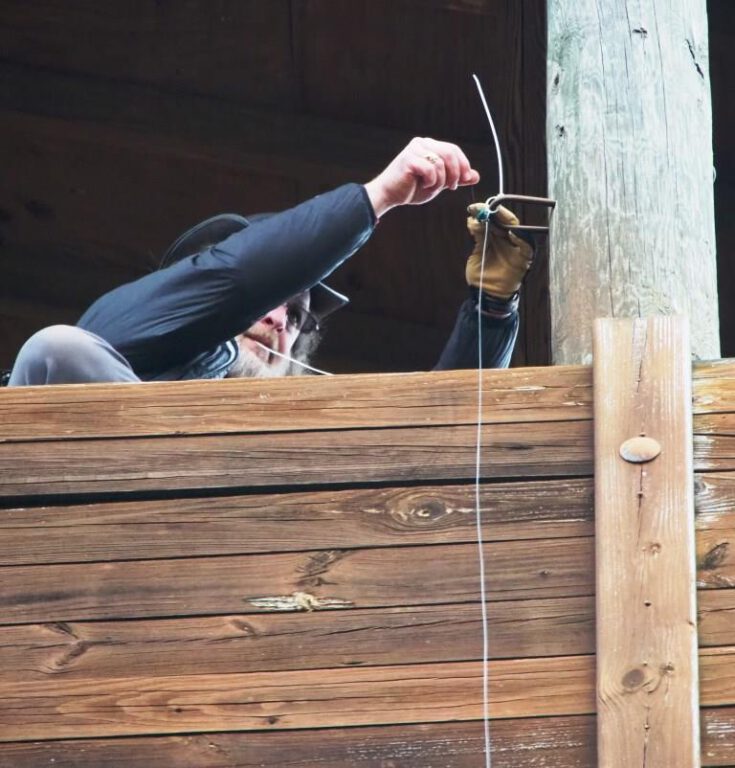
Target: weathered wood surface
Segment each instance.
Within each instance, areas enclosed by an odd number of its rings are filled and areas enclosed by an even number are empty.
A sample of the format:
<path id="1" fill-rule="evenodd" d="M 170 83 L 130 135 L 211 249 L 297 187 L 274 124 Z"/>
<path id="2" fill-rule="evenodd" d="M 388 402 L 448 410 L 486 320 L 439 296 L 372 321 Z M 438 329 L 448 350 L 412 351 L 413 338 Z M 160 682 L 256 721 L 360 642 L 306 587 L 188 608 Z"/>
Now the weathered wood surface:
<path id="1" fill-rule="evenodd" d="M 356 765 L 363 768 L 425 768 L 430 765 L 445 768 L 473 768 L 482 763 L 484 744 L 481 722 L 447 723 L 302 731 L 296 736 L 291 732 L 213 733 L 183 736 L 57 741 L 4 744 L 0 754 L 0 768 L 47 768 L 52 760 L 54 768 L 98 768 L 102 765 L 113 765 L 117 768 L 149 768 L 152 764 L 179 768 L 237 768 L 255 766 L 263 768 L 312 768 L 316 763 L 323 768 L 345 768 Z M 500 720 L 492 724 L 492 763 L 495 768 L 592 768 L 594 761 L 595 724 L 592 716 L 574 716 Z"/>
<path id="2" fill-rule="evenodd" d="M 359 548 L 379 546 L 476 542 L 475 485 L 447 485 L 242 495 L 169 500 L 8 509 L 0 513 L 0 565 L 11 565 L 134 559 L 256 553 L 333 548 Z M 592 535 L 593 482 L 585 478 L 483 485 L 480 499 L 486 541 L 561 538 Z M 722 494 L 710 488 L 710 505 L 718 505 Z"/>
<path id="3" fill-rule="evenodd" d="M 0 682 L 0 741 L 14 741 L 200 731 L 260 730 L 474 720 L 482 717 L 480 662 L 278 672 L 136 678 L 130 677 L 102 681 L 57 679 L 38 682 Z M 490 664 L 491 717 L 495 719 L 542 716 L 589 714 L 595 711 L 594 656 L 496 660 Z M 734 650 L 730 648 L 701 653 L 701 701 L 704 706 L 732 705 L 735 682 Z M 665 686 L 666 669 L 652 673 Z"/>
<path id="4" fill-rule="evenodd" d="M 217 489 L 354 482 L 358 474 L 363 482 L 392 482 L 471 479 L 474 475 L 474 431 L 470 425 L 474 392 L 471 373 L 416 374 L 385 377 L 393 397 L 391 406 L 373 407 L 375 377 L 348 377 L 332 382 L 307 379 L 297 385 L 306 396 L 295 422 L 292 409 L 284 410 L 290 382 L 274 382 L 272 396 L 254 381 L 137 386 L 61 387 L 6 391 L 0 401 L 8 427 L 0 428 L 3 438 L 22 441 L 0 444 L 0 495 L 7 497 L 156 492 L 201 488 Z M 526 373 L 508 372 L 505 384 L 499 372 L 489 372 L 486 415 L 491 424 L 484 432 L 483 475 L 487 478 L 584 475 L 590 473 L 591 422 L 587 420 L 590 390 L 584 370 L 570 368 L 551 375 L 540 369 Z M 733 363 L 698 367 L 695 391 L 695 468 L 704 471 L 735 470 L 733 389 L 728 379 Z M 131 442 L 121 439 L 63 441 L 35 439 L 67 436 L 164 434 Z M 201 389 L 202 398 L 186 417 L 186 396 Z M 328 432 L 277 432 L 287 427 L 305 430 L 322 421 Z M 162 392 L 160 407 L 146 408 L 148 392 L 155 400 L 157 391 Z M 376 428 L 424 424 L 433 428 L 380 429 Z M 353 399 L 337 389 L 348 383 Z M 441 394 L 432 396 L 435 375 Z M 200 435 L 180 435 L 184 426 Z M 316 440 L 320 447 L 316 460 L 312 449 Z M 289 418 L 277 419 L 275 413 L 287 413 Z M 217 416 L 207 418 L 207 407 Z M 250 429 L 269 430 L 267 435 Z"/>
<path id="5" fill-rule="evenodd" d="M 192 435 L 214 433 L 229 433 L 475 424 L 477 420 L 477 374 L 466 371 L 385 375 L 344 375 L 337 377 L 307 377 L 260 380 L 195 381 L 171 383 L 101 385 L 97 384 L 5 389 L 0 398 L 0 442 L 105 437 Z M 591 419 L 592 382 L 590 369 L 578 366 L 484 371 L 483 377 L 483 422 L 490 424 Z"/>
<path id="6" fill-rule="evenodd" d="M 476 427 L 470 425 L 424 428 L 280 432 L 127 439 L 79 440 L 59 444 L 54 441 L 0 444 L 0 496 L 11 497 L 128 492 L 218 489 L 247 489 L 317 485 L 339 485 L 473 479 L 476 471 Z M 481 474 L 484 479 L 586 476 L 592 472 L 592 427 L 590 421 L 529 422 L 521 429 L 516 424 L 498 424 L 488 429 L 484 440 Z"/>
<path id="7" fill-rule="evenodd" d="M 275 382 L 277 409 L 261 397 L 263 390 L 239 388 L 233 398 L 207 397 L 218 413 L 209 425 L 204 398 L 186 426 L 202 432 L 191 437 L 174 433 L 164 403 L 185 416 L 187 385 L 160 385 L 178 390 L 170 400 L 156 397 L 148 414 L 140 397 L 159 387 L 96 387 L 92 419 L 67 439 L 59 431 L 65 407 L 86 387 L 15 391 L 31 421 L 42 422 L 46 407 L 53 421 L 23 440 L 21 418 L 14 437 L 0 447 L 19 482 L 42 483 L 29 469 L 29 457 L 43 453 L 42 471 L 67 488 L 78 487 L 81 474 L 72 457 L 90 457 L 135 493 L 135 472 L 144 466 L 153 495 L 170 481 L 151 476 L 182 456 L 187 492 L 207 494 L 212 473 L 228 467 L 227 490 L 250 484 L 245 495 L 72 504 L 54 489 L 45 506 L 6 508 L 0 516 L 0 620 L 0 701 L 6 700 L 1 738 L 31 741 L 1 746 L 0 756 L 32 768 L 44 757 L 73 761 L 62 737 L 84 746 L 75 768 L 115 754 L 120 743 L 135 745 L 124 760 L 144 760 L 148 741 L 129 736 L 204 731 L 200 737 L 155 737 L 162 765 L 173 764 L 187 743 L 196 755 L 207 746 L 222 768 L 258 758 L 270 737 L 274 762 L 361 760 L 423 763 L 448 750 L 443 765 L 464 768 L 481 756 L 480 640 L 473 486 L 444 484 L 425 460 L 441 444 L 460 482 L 474 476 L 473 372 L 440 374 L 439 394 L 415 384 L 423 375 L 381 377 L 391 391 L 389 404 L 374 395 L 375 377 L 346 377 L 342 400 L 330 393 L 333 380 Z M 483 450 L 492 454 L 486 469 L 497 481 L 483 484 L 492 663 L 499 694 L 493 722 L 494 765 L 593 766 L 594 689 L 593 650 L 592 481 L 580 458 L 591 451 L 589 369 L 570 368 L 559 371 L 493 372 Z M 735 471 L 705 471 L 696 480 L 702 700 L 708 706 L 735 706 L 731 671 L 735 620 L 730 542 L 735 532 Z M 730 365 L 702 365 L 693 406 L 701 423 L 700 463 L 733 470 L 726 448 L 733 417 Z M 399 485 L 366 487 L 361 477 L 350 476 L 344 489 L 320 487 L 337 483 L 334 456 L 346 466 L 354 459 L 325 451 L 314 463 L 314 443 L 341 446 L 347 436 L 357 468 L 365 438 L 378 468 Z M 728 710 L 704 710 L 704 765 L 728 765 Z M 274 410 L 290 412 L 286 387 L 308 386 L 297 431 L 266 423 Z M 293 454 L 304 457 L 296 467 L 283 466 L 278 480 L 257 479 L 258 468 Z M 521 481 L 499 482 L 517 460 L 539 473 Z M 520 749 L 547 732 L 547 716 L 563 729 L 530 751 Z M 232 412 L 253 410 L 258 425 L 241 427 Z M 300 732 L 298 754 L 288 758 L 290 728 L 312 729 Z M 464 718 L 475 738 L 458 744 L 461 724 L 438 722 Z M 292 477 L 292 492 L 273 494 L 268 488 Z M 395 453 L 380 456 L 380 435 Z M 328 426 L 317 434 L 309 430 L 323 418 Z M 213 732 L 262 728 L 243 735 Z M 412 458 L 396 468 L 395 452 Z M 261 457 L 241 446 L 261 444 Z M 372 748 L 357 733 L 371 733 Z M 532 441 L 546 431 L 543 448 Z"/>
<path id="8" fill-rule="evenodd" d="M 311 429 L 323 430 L 363 427 L 428 426 L 476 423 L 477 378 L 473 372 L 443 372 L 373 376 L 369 375 L 271 380 L 266 383 L 255 381 L 190 382 L 137 385 L 97 385 L 19 388 L 3 391 L 0 401 L 0 442 L 101 437 L 147 436 Z M 489 424 L 532 421 L 587 420 L 592 416 L 592 369 L 581 365 L 484 372 L 483 421 Z M 693 406 L 695 414 L 735 413 L 735 360 L 695 363 L 693 370 Z M 292 408 L 295 397 L 300 402 L 297 411 Z"/>
<path id="9" fill-rule="evenodd" d="M 469 425 L 445 427 L 255 433 L 152 438 L 79 440 L 61 443 L 50 441 L 0 444 L 0 497 L 6 497 L 5 506 L 18 505 L 23 497 L 53 497 L 85 494 L 88 498 L 122 494 L 227 489 L 236 490 L 281 487 L 446 481 L 469 481 L 475 476 L 475 428 Z M 481 474 L 484 480 L 586 476 L 592 473 L 592 421 L 495 424 L 484 431 Z M 735 471 L 735 413 L 695 417 L 694 468 L 699 472 Z"/>
<path id="10" fill-rule="evenodd" d="M 474 485 L 449 485 L 243 495 L 167 500 L 6 509 L 0 516 L 0 565 L 10 565 L 180 557 L 183 551 L 190 557 L 320 549 L 471 542 L 476 538 Z M 481 504 L 485 541 L 579 537 L 593 534 L 593 481 L 587 477 L 529 482 L 496 483 L 481 486 Z M 731 553 L 735 539 L 735 473 L 702 473 L 695 475 L 698 582 L 703 586 L 729 586 L 735 584 L 735 572 L 731 571 Z"/>
<path id="11" fill-rule="evenodd" d="M 719 358 L 713 184 L 706 0 L 647 0 L 631 8 L 613 0 L 592 4 L 561 0 L 548 6 L 547 133 L 550 195 L 561 202 L 554 213 L 551 240 L 551 305 L 558 310 L 552 313 L 552 360 L 566 364 L 590 361 L 592 321 L 597 317 L 634 317 L 678 313 L 691 317 L 694 355 L 699 358 Z"/>
<path id="12" fill-rule="evenodd" d="M 154 733 L 174 733 L 195 730 L 261 730 L 427 722 L 478 719 L 482 712 L 481 663 L 475 662 L 283 672 L 108 679 L 102 683 L 92 680 L 58 680 L 38 682 L 0 682 L 0 741 Z M 502 718 L 541 715 L 587 714 L 594 711 L 594 671 L 593 656 L 492 661 L 491 666 L 492 718 Z"/>
<path id="13" fill-rule="evenodd" d="M 57 677 L 100 680 L 130 675 L 141 676 L 242 672 L 384 665 L 403 663 L 441 663 L 481 658 L 481 618 L 478 604 L 452 604 L 408 607 L 258 614 L 249 613 L 169 619 L 142 619 L 135 621 L 72 621 L 0 626 L 0 679 L 5 680 L 45 680 Z M 491 658 L 518 658 L 590 654 L 595 651 L 594 596 L 488 602 L 489 625 L 492 629 Z M 708 590 L 699 592 L 699 642 L 701 648 L 725 646 L 735 637 L 735 598 L 730 590 Z M 203 658 L 202 648 L 217 648 Z"/>
<path id="14" fill-rule="evenodd" d="M 427 547 L 338 550 L 189 559 L 184 567 L 180 559 L 5 567 L 0 570 L 0 623 L 37 622 L 126 617 L 131 618 L 265 611 L 298 607 L 292 594 L 305 592 L 316 601 L 315 607 L 336 608 L 419 605 L 476 601 L 479 596 L 475 543 Z M 592 539 L 580 538 L 542 540 L 532 543 L 511 541 L 487 543 L 489 598 L 501 600 L 585 595 L 592 594 Z M 435 589 L 426 590 L 429 572 Z"/>
<path id="15" fill-rule="evenodd" d="M 0 679 L 6 681 L 69 679 L 109 679 L 129 676 L 144 677 L 370 666 L 409 663 L 441 663 L 481 659 L 482 628 L 479 604 L 456 604 L 356 610 L 224 615 L 189 618 L 85 622 L 78 621 L 50 622 L 0 627 Z M 594 600 L 593 596 L 494 602 L 487 604 L 492 632 L 491 657 L 505 659 L 588 654 L 594 652 Z"/>
<path id="16" fill-rule="evenodd" d="M 153 764 L 183 768 L 232 768 L 236 766 L 255 765 L 265 768 L 310 768 L 316 763 L 325 768 L 341 768 L 357 764 L 365 768 L 384 768 L 393 765 L 403 768 L 425 768 L 440 761 L 441 768 L 474 768 L 483 761 L 484 742 L 481 722 L 469 722 L 301 731 L 295 740 L 293 732 L 210 733 L 181 736 L 6 743 L 0 752 L 0 768 L 47 768 L 52 763 L 55 768 L 95 768 L 107 764 L 122 768 L 149 768 Z M 495 768 L 593 768 L 596 764 L 596 729 L 594 715 L 499 720 L 492 723 L 492 763 Z M 735 707 L 703 708 L 701 713 L 702 765 L 706 768 L 732 768 L 732 755 L 735 748 Z"/>
<path id="17" fill-rule="evenodd" d="M 699 765 L 697 638 L 696 633 L 694 513 L 691 408 L 691 370 L 688 324 L 684 318 L 655 318 L 647 320 L 597 320 L 594 327 L 595 449 L 595 476 L 598 746 L 600 766 L 627 768 L 642 759 L 646 766 L 693 768 Z M 640 436 L 656 439 L 659 452 L 643 462 L 624 458 L 623 445 Z"/>

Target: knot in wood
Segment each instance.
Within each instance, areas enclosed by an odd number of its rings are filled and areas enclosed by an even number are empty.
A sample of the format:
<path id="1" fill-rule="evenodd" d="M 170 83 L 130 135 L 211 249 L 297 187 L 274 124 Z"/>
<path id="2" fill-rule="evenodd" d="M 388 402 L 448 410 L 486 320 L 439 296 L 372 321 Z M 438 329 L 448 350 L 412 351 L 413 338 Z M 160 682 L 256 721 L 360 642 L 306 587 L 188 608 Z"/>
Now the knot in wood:
<path id="1" fill-rule="evenodd" d="M 627 690 L 630 691 L 637 689 L 645 682 L 645 672 L 639 668 L 633 668 L 625 674 L 622 680 L 623 687 Z"/>
<path id="2" fill-rule="evenodd" d="M 621 457 L 626 461 L 633 463 L 643 463 L 648 462 L 656 458 L 661 452 L 661 445 L 653 438 L 639 436 L 627 440 L 621 444 L 619 451 Z"/>
<path id="3" fill-rule="evenodd" d="M 447 511 L 445 506 L 440 500 L 434 499 L 424 499 L 412 509 L 411 520 L 414 524 L 423 525 L 431 524 L 444 516 Z"/>

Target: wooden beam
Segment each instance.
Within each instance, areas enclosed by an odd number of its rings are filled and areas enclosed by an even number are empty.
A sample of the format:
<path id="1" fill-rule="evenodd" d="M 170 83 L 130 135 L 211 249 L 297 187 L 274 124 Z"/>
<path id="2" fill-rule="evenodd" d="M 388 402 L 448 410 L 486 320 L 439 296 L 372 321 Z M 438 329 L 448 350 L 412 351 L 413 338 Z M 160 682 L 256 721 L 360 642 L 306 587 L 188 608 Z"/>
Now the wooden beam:
<path id="1" fill-rule="evenodd" d="M 439 765 L 443 768 L 477 768 L 484 760 L 483 723 L 475 721 L 411 725 L 301 731 L 297 736 L 290 732 L 210 733 L 163 737 L 133 737 L 106 739 L 7 743 L 2 748 L 5 768 L 97 768 L 104 765 L 120 768 L 149 768 L 153 765 L 181 768 L 242 768 L 247 765 L 262 768 L 345 768 L 350 765 L 365 768 L 422 768 Z M 581 768 L 593 764 L 595 730 L 593 716 L 572 716 L 498 720 L 492 726 L 492 765 L 496 768 Z M 726 718 L 716 713 L 713 724 L 727 724 Z"/>
<path id="2" fill-rule="evenodd" d="M 632 7 L 614 0 L 580 4 L 574 0 L 548 1 L 547 135 L 550 195 L 560 201 L 552 219 L 551 252 L 552 355 L 556 363 L 589 362 L 592 349 L 591 327 L 595 316 L 634 317 L 677 312 L 691 317 L 693 353 L 700 358 L 719 358 L 713 191 L 712 129 L 709 80 L 706 0 L 647 0 Z"/>
<path id="3" fill-rule="evenodd" d="M 175 382 L 145 384 L 99 384 L 9 388 L 0 399 L 0 443 L 102 437 L 129 437 L 343 429 L 474 424 L 477 417 L 477 374 L 473 371 L 446 371 L 431 373 L 287 377 L 268 381 L 251 379 Z M 488 370 L 483 373 L 484 403 L 483 424 L 590 420 L 592 412 L 592 371 L 582 367 L 548 367 L 535 369 Z"/>
<path id="4" fill-rule="evenodd" d="M 234 730 L 269 730 L 469 720 L 482 717 L 481 664 L 475 661 L 440 664 L 415 664 L 380 667 L 224 674 L 130 677 L 101 681 L 90 679 L 0 683 L 0 741 L 10 741 Z M 588 714 L 594 710 L 594 656 L 573 656 L 569 657 L 500 660 L 490 663 L 491 716 L 495 719 L 518 717 Z M 733 659 L 722 656 L 717 671 Z"/>
<path id="5" fill-rule="evenodd" d="M 263 431 L 277 431 L 472 424 L 476 417 L 476 374 L 467 370 L 393 375 L 358 375 L 316 379 L 309 377 L 268 380 L 229 380 L 218 382 L 170 382 L 145 385 L 99 384 L 8 389 L 0 400 L 0 443 L 99 437 L 130 437 Z M 535 369 L 488 370 L 483 373 L 484 403 L 483 422 L 492 424 L 546 421 L 589 420 L 592 414 L 592 369 L 580 366 L 555 366 Z M 697 432 L 710 435 L 726 434 L 735 411 L 735 360 L 723 360 L 693 365 L 693 405 Z M 288 408 L 296 396 L 299 400 L 298 411 Z M 713 415 L 722 414 L 719 423 Z"/>
<path id="6" fill-rule="evenodd" d="M 16 741 L 154 734 L 229 731 L 273 731 L 309 728 L 479 720 L 482 716 L 480 662 L 417 664 L 365 668 L 118 678 L 113 680 L 65 679 L 0 683 L 0 741 Z M 594 713 L 594 656 L 569 656 L 552 658 L 497 660 L 490 664 L 491 718 L 497 719 Z M 735 650 L 728 648 L 718 652 L 702 652 L 702 701 L 705 706 L 732 706 Z M 666 765 L 670 768 L 685 765 L 680 757 Z M 637 761 L 626 765 L 644 765 L 640 753 Z"/>
<path id="7" fill-rule="evenodd" d="M 597 676 L 599 765 L 608 768 L 697 768 L 699 761 L 697 641 L 696 630 L 690 355 L 687 323 L 683 318 L 656 318 L 649 320 L 598 320 L 595 326 L 595 488 L 597 599 Z M 661 455 L 645 453 L 627 441 L 645 436 L 658 442 Z"/>
<path id="8" fill-rule="evenodd" d="M 478 601 L 476 543 L 422 547 L 314 550 L 310 552 L 195 558 L 184 568 L 180 559 L 4 567 L 0 570 L 0 624 L 36 622 L 207 615 L 221 613 L 290 611 L 313 607 L 326 610 Z M 487 543 L 489 599 L 500 600 L 587 596 L 593 593 L 593 541 L 588 537 L 534 541 L 531 559 L 527 540 Z M 307 602 L 299 601 L 295 594 L 306 595 Z M 428 573 L 434 588 L 427 590 Z"/>
<path id="9" fill-rule="evenodd" d="M 231 768 L 251 764 L 266 768 L 312 768 L 316 763 L 323 768 L 337 768 L 357 764 L 371 768 L 394 765 L 404 768 L 424 768 L 441 755 L 443 768 L 475 768 L 483 762 L 484 748 L 481 722 L 467 722 L 302 731 L 296 740 L 291 732 L 210 733 L 172 736 L 9 743 L 3 746 L 3 756 L 11 768 L 47 768 L 51 764 L 60 768 L 95 768 L 107 764 L 122 768 L 146 768 L 154 764 L 184 768 Z M 492 723 L 492 765 L 496 768 L 580 768 L 594 765 L 595 759 L 595 716 L 569 716 L 499 720 Z M 702 765 L 713 768 L 730 766 L 735 743 L 735 707 L 723 708 L 703 708 L 701 715 L 702 739 Z"/>
<path id="10" fill-rule="evenodd" d="M 41 681 L 59 678 L 108 680 L 123 677 L 171 676 L 378 666 L 411 663 L 439 663 L 482 659 L 481 608 L 475 603 L 373 609 L 226 615 L 129 621 L 51 622 L 0 627 L 0 681 Z M 594 596 L 529 600 L 506 600 L 488 603 L 488 613 L 493 635 L 491 658 L 523 658 L 590 654 L 594 652 Z"/>
<path id="11" fill-rule="evenodd" d="M 159 559 L 186 555 L 191 557 L 360 547 L 463 543 L 476 542 L 475 484 L 260 494 L 152 501 L 116 502 L 70 506 L 6 509 L 0 515 L 0 565 L 28 565 L 101 561 Z M 573 479 L 484 484 L 481 489 L 481 505 L 486 541 L 525 540 L 593 535 L 592 480 Z M 711 494 L 710 507 L 723 497 L 716 489 Z M 722 533 L 724 520 L 716 529 Z"/>
<path id="12" fill-rule="evenodd" d="M 475 478 L 476 428 L 469 425 L 425 428 L 360 429 L 307 432 L 301 431 L 129 439 L 121 438 L 0 444 L 0 495 L 8 504 L 18 505 L 22 496 L 55 497 L 71 494 L 155 493 L 190 490 L 277 488 L 282 491 L 301 485 L 357 485 L 425 481 L 466 480 Z M 494 425 L 485 443 L 481 474 L 486 479 L 581 476 L 592 474 L 592 425 L 590 421 L 526 422 L 521 430 L 514 423 Z"/>

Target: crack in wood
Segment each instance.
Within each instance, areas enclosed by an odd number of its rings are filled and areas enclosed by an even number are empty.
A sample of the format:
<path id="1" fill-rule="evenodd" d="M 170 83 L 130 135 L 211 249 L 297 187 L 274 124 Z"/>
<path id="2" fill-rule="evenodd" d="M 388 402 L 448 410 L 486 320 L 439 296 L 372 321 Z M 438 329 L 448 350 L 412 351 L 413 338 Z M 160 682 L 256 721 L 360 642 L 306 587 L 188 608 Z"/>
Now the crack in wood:
<path id="1" fill-rule="evenodd" d="M 686 42 L 689 52 L 694 63 L 695 68 L 700 78 L 703 80 L 705 79 L 704 73 L 697 60 L 696 53 L 692 41 L 686 38 Z"/>

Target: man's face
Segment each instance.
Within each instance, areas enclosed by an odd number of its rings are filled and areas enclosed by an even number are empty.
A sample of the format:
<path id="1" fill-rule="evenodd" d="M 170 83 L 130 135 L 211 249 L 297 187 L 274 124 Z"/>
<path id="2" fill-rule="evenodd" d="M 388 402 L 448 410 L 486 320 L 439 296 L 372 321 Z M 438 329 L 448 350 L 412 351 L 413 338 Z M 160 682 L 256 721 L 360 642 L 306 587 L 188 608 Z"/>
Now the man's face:
<path id="1" fill-rule="evenodd" d="M 290 357 L 293 347 L 301 332 L 299 317 L 302 309 L 308 311 L 310 302 L 309 292 L 307 292 L 272 310 L 236 338 L 239 348 L 239 358 L 230 376 L 267 378 L 287 375 L 291 363 L 279 355 Z"/>

